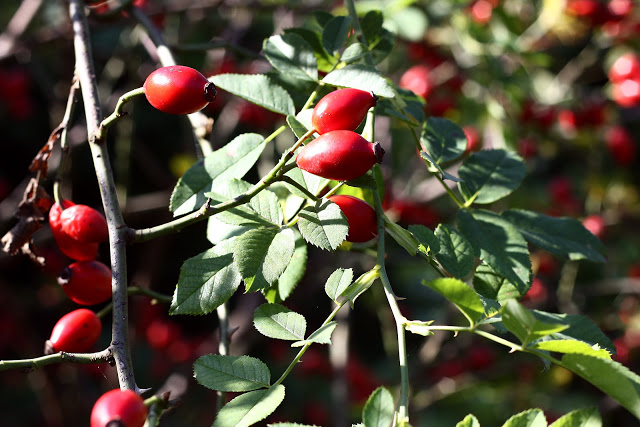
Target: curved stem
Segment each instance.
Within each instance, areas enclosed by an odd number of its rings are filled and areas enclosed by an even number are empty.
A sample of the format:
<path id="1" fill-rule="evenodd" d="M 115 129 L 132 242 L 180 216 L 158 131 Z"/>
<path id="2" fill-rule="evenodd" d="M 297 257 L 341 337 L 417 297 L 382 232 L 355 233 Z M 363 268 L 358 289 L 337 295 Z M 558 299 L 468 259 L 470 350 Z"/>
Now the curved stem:
<path id="1" fill-rule="evenodd" d="M 116 188 L 106 145 L 92 138 L 99 126 L 102 116 L 99 100 L 93 60 L 90 48 L 89 30 L 84 8 L 84 2 L 80 0 L 69 0 L 69 12 L 73 27 L 76 68 L 80 82 L 84 103 L 89 143 L 106 219 L 108 224 L 112 278 L 112 290 L 113 312 L 111 349 L 114 357 L 121 389 L 130 389 L 140 392 L 135 380 L 129 345 L 128 320 L 127 279 L 125 225 L 116 195 Z"/>
<path id="2" fill-rule="evenodd" d="M 64 199 L 62 195 L 61 183 L 68 156 L 69 149 L 68 140 L 68 130 L 75 111 L 75 107 L 80 93 L 80 83 L 77 75 L 74 71 L 74 75 L 70 89 L 64 116 L 60 125 L 62 129 L 60 135 L 60 145 L 61 155 L 55 180 L 53 186 L 53 193 L 54 199 L 64 211 L 64 209 L 62 202 Z"/>
<path id="3" fill-rule="evenodd" d="M 112 358 L 112 352 L 110 347 L 102 351 L 93 353 L 71 353 L 61 352 L 29 359 L 9 360 L 0 360 L 0 371 L 5 371 L 9 370 L 20 369 L 26 372 L 31 372 L 44 366 L 65 362 L 69 363 L 92 364 L 108 361 Z"/>
<path id="4" fill-rule="evenodd" d="M 120 97 L 113 113 L 103 120 L 97 130 L 94 136 L 95 140 L 102 140 L 106 137 L 109 127 L 118 120 L 126 115 L 127 113 L 123 111 L 125 105 L 136 97 L 144 94 L 145 90 L 142 86 L 126 93 Z"/>

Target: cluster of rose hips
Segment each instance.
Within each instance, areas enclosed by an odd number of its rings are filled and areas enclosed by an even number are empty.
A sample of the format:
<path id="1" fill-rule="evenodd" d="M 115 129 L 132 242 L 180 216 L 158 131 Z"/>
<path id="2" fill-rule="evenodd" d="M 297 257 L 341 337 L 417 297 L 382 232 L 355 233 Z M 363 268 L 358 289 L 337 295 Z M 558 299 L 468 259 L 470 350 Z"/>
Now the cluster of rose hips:
<path id="1" fill-rule="evenodd" d="M 363 120 L 369 109 L 376 105 L 377 98 L 373 93 L 351 88 L 344 88 L 332 92 L 323 97 L 316 105 L 312 113 L 312 127 L 320 136 L 303 147 L 298 154 L 296 161 L 300 169 L 321 177 L 333 180 L 346 181 L 361 177 L 377 163 L 381 162 L 384 152 L 378 143 L 371 143 L 354 131 Z M 337 204 L 347 219 L 349 230 L 346 240 L 350 242 L 366 242 L 377 236 L 377 221 L 375 211 L 367 202 L 352 196 L 342 195 L 333 195 L 328 199 Z"/>

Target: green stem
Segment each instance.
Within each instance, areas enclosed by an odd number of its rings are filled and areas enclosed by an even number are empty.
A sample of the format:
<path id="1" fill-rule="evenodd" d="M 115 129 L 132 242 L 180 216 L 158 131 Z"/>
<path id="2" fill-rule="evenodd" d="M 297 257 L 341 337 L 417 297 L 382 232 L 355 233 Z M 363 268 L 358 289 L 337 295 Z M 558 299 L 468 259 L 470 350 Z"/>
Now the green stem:
<path id="1" fill-rule="evenodd" d="M 281 376 L 271 387 L 281 384 L 286 378 L 300 360 L 312 343 L 307 343 L 301 348 L 295 357 Z M 331 322 L 341 309 L 349 300 L 346 299 L 338 304 L 331 313 L 325 320 L 321 326 L 321 327 L 326 325 Z"/>
<path id="2" fill-rule="evenodd" d="M 393 315 L 396 324 L 398 347 L 398 352 L 401 380 L 401 384 L 400 399 L 397 412 L 399 422 L 409 422 L 408 410 L 409 400 L 409 382 L 405 324 L 407 320 L 402 314 L 397 303 L 397 298 L 391 286 L 385 267 L 385 225 L 381 200 L 377 191 L 374 191 L 375 205 L 378 221 L 377 265 L 384 292 Z"/>
<path id="3" fill-rule="evenodd" d="M 128 240 L 135 243 L 147 241 L 163 235 L 171 234 L 211 216 L 249 202 L 253 197 L 279 179 L 288 169 L 285 165 L 293 156 L 296 150 L 302 143 L 307 138 L 314 132 L 310 130 L 298 140 L 282 157 L 280 161 L 274 166 L 270 172 L 266 175 L 256 184 L 244 193 L 232 199 L 210 206 L 211 199 L 196 211 L 170 222 L 154 227 L 136 230 L 132 229 L 128 229 Z M 283 130 L 287 128 L 284 126 L 279 129 Z"/>
<path id="4" fill-rule="evenodd" d="M 282 176 L 279 181 L 285 182 L 293 186 L 299 190 L 303 193 L 310 199 L 317 202 L 318 198 L 315 194 L 312 193 L 302 185 L 288 176 Z"/>
<path id="5" fill-rule="evenodd" d="M 171 303 L 172 299 L 172 296 L 164 294 L 145 288 L 134 286 L 130 286 L 128 290 L 129 295 L 141 295 L 150 297 L 160 302 L 165 303 Z"/>
<path id="6" fill-rule="evenodd" d="M 69 363 L 94 364 L 112 359 L 112 355 L 111 348 L 95 353 L 72 353 L 60 352 L 53 354 L 38 357 L 30 359 L 8 360 L 0 360 L 0 371 L 20 369 L 26 372 L 31 372 L 44 366 L 66 362 Z"/>
<path id="7" fill-rule="evenodd" d="M 125 105 L 138 96 L 145 94 L 145 90 L 142 86 L 126 93 L 120 97 L 113 113 L 103 120 L 94 135 L 95 140 L 104 140 L 111 125 L 121 118 L 127 115 L 127 113 L 123 111 Z"/>

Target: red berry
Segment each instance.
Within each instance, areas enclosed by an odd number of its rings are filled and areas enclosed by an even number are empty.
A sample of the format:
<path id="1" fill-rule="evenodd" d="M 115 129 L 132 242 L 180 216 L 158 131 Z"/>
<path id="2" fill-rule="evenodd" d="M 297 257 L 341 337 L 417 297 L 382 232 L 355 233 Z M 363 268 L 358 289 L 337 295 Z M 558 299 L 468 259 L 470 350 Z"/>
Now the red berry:
<path id="1" fill-rule="evenodd" d="M 622 107 L 633 107 L 640 104 L 640 78 L 638 79 L 627 79 L 613 85 L 612 96 L 615 102 Z"/>
<path id="2" fill-rule="evenodd" d="M 213 83 L 208 81 L 206 77 L 196 70 L 185 66 L 176 65 L 157 69 L 148 76 L 143 85 L 146 97 L 150 104 L 157 109 L 166 113 L 178 115 L 190 114 L 199 111 L 215 100 L 216 89 Z"/>
<path id="3" fill-rule="evenodd" d="M 491 19 L 494 6 L 492 3 L 486 0 L 476 0 L 470 5 L 470 10 L 471 16 L 476 23 L 483 25 L 490 21 Z"/>
<path id="4" fill-rule="evenodd" d="M 344 88 L 332 92 L 323 97 L 316 105 L 312 114 L 312 125 L 319 134 L 323 134 L 333 130 L 355 130 L 362 121 L 366 115 L 368 110 L 376 104 L 377 98 L 373 93 L 351 88 Z"/>
<path id="5" fill-rule="evenodd" d="M 481 140 L 481 136 L 477 130 L 472 126 L 466 126 L 462 128 L 467 140 L 467 145 L 466 152 L 468 153 L 480 150 L 482 145 Z"/>
<path id="6" fill-rule="evenodd" d="M 377 236 L 377 220 L 375 210 L 369 204 L 362 200 L 352 196 L 346 195 L 336 195 L 329 197 L 330 201 L 337 204 L 347 219 L 349 227 L 349 232 L 346 240 L 350 242 L 355 242 L 357 243 L 366 242 Z"/>
<path id="7" fill-rule="evenodd" d="M 60 218 L 63 211 L 57 202 L 51 208 L 49 212 L 49 222 L 52 233 L 59 248 L 66 256 L 76 260 L 90 260 L 95 259 L 99 248 L 99 243 L 85 243 L 75 240 L 64 232 L 62 228 L 62 223 Z M 72 201 L 64 201 L 63 203 L 66 209 L 75 205 Z"/>
<path id="8" fill-rule="evenodd" d="M 603 218 L 598 215 L 592 215 L 585 217 L 582 221 L 583 226 L 593 234 L 600 239 L 604 236 L 606 225 Z"/>
<path id="9" fill-rule="evenodd" d="M 431 71 L 429 66 L 425 64 L 418 64 L 408 69 L 401 77 L 399 83 L 399 87 L 401 88 L 410 90 L 419 96 L 425 99 L 427 99 L 433 88 L 433 85 L 430 79 L 430 75 Z"/>
<path id="10" fill-rule="evenodd" d="M 62 287 L 66 295 L 73 301 L 82 305 L 95 305 L 106 301 L 111 298 L 111 283 L 112 277 L 111 270 L 104 264 L 95 260 L 89 261 L 81 261 L 75 262 L 66 267 L 58 277 L 58 282 Z"/>
<path id="11" fill-rule="evenodd" d="M 62 231 L 73 239 L 83 243 L 100 243 L 108 240 L 108 229 L 105 217 L 95 209 L 85 205 L 78 204 L 69 207 L 62 211 L 59 218 Z"/>
<path id="12" fill-rule="evenodd" d="M 632 136 L 624 127 L 618 125 L 607 130 L 604 137 L 606 146 L 616 163 L 621 166 L 628 166 L 634 162 L 636 155 L 637 148 Z"/>
<path id="13" fill-rule="evenodd" d="M 620 83 L 628 79 L 638 79 L 640 76 L 640 59 L 633 53 L 626 53 L 616 59 L 609 70 L 608 75 L 610 81 L 614 83 Z"/>
<path id="14" fill-rule="evenodd" d="M 315 175 L 334 180 L 349 180 L 357 178 L 364 174 L 377 162 L 381 162 L 384 152 L 378 143 L 372 144 L 355 132 L 347 130 L 335 130 L 324 134 L 312 141 L 301 149 L 296 159 L 298 166 L 302 169 Z"/>
<path id="15" fill-rule="evenodd" d="M 95 344 L 99 337 L 101 332 L 101 321 L 93 311 L 82 308 L 73 311 L 65 315 L 55 324 L 50 338 L 47 343 L 47 353 L 59 352 L 61 351 L 73 353 L 85 352 Z"/>
<path id="16" fill-rule="evenodd" d="M 107 392 L 100 397 L 94 405 L 91 414 L 91 427 L 105 427 L 109 426 L 134 427 L 142 427 L 146 420 L 148 409 L 143 400 L 138 394 L 131 390 L 125 390 L 115 389 Z"/>

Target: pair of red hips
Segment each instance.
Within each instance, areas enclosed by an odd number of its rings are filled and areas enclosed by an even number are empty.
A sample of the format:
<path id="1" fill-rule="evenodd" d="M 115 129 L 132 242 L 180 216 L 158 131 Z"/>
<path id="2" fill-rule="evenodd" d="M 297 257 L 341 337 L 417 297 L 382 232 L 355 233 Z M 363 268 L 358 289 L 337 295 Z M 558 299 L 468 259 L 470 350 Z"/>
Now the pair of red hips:
<path id="1" fill-rule="evenodd" d="M 334 180 L 352 180 L 364 175 L 376 163 L 381 163 L 384 151 L 377 142 L 372 144 L 354 131 L 363 120 L 369 109 L 375 106 L 377 98 L 373 93 L 351 88 L 343 88 L 330 93 L 319 101 L 312 112 L 312 126 L 320 136 L 308 144 L 299 152 L 296 161 L 300 168 L 315 175 Z M 353 196 L 337 195 L 328 199 L 337 204 L 347 219 L 349 226 L 349 232 L 346 240 L 352 242 L 366 242 L 377 236 L 377 221 L 375 210 L 367 203 Z"/>

